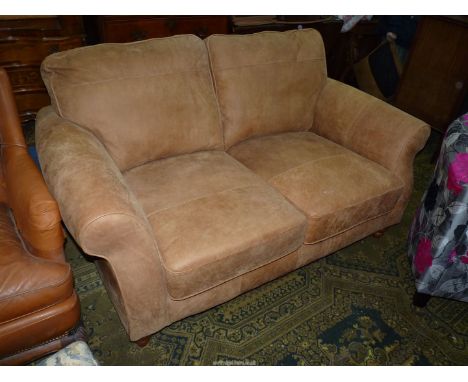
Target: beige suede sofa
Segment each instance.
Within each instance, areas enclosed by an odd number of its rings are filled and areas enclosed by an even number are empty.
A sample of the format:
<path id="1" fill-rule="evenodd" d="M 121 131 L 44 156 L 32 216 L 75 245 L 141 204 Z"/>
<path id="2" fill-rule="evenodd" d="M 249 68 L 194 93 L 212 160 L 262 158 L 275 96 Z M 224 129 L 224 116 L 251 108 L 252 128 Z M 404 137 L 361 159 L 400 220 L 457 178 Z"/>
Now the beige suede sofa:
<path id="1" fill-rule="evenodd" d="M 383 228 L 399 223 L 412 189 L 412 164 L 415 154 L 425 145 L 430 128 L 423 122 L 349 86 L 327 78 L 324 48 L 320 34 L 311 28 L 303 31 L 266 32 L 250 35 L 213 35 L 204 41 L 191 34 L 124 44 L 103 44 L 52 54 L 42 64 L 42 74 L 53 104 L 41 110 L 37 118 L 36 135 L 38 154 L 47 184 L 58 202 L 65 225 L 84 251 L 95 258 L 107 291 L 131 340 L 139 341 L 173 322 L 216 305 L 333 252 Z"/>

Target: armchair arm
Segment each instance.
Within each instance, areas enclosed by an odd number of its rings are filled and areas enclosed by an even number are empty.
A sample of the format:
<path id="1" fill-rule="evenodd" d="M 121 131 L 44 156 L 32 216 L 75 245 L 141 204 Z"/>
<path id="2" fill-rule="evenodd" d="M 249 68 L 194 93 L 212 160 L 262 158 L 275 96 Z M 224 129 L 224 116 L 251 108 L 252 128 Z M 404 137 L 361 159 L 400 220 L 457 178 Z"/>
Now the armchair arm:
<path id="1" fill-rule="evenodd" d="M 25 148 L 17 147 L 4 147 L 2 154 L 2 161 L 7 199 L 7 203 L 11 210 L 15 220 L 16 226 L 29 252 L 36 256 L 62 262 L 65 260 L 63 252 L 64 237 L 59 209 L 57 204 L 50 194 L 39 170 Z"/>
<path id="2" fill-rule="evenodd" d="M 57 204 L 50 194 L 39 170 L 27 151 L 27 147 L 24 138 L 9 78 L 5 70 L 0 67 L 0 203 L 5 202 L 11 210 L 13 214 L 17 228 L 29 252 L 37 256 L 58 261 L 64 261 L 63 249 L 64 237 L 61 224 L 61 218 Z"/>
<path id="3" fill-rule="evenodd" d="M 341 145 L 381 165 L 401 180 L 404 185 L 404 191 L 395 208 L 397 215 L 401 215 L 412 191 L 413 177 L 413 161 L 416 153 L 423 148 L 430 134 L 430 128 L 426 123 L 378 99 L 352 87 L 329 78 L 317 102 L 314 124 L 311 130 L 316 133 Z"/>
<path id="4" fill-rule="evenodd" d="M 50 106 L 39 111 L 36 124 L 36 141 L 39 158 L 46 182 L 57 201 L 65 224 L 74 238 L 87 254 L 100 258 L 97 263 L 108 292 L 131 339 L 136 340 L 154 332 L 159 324 L 166 321 L 165 301 L 167 294 L 158 248 L 150 226 L 137 200 L 126 184 L 124 178 L 104 147 L 92 133 L 58 116 Z"/>

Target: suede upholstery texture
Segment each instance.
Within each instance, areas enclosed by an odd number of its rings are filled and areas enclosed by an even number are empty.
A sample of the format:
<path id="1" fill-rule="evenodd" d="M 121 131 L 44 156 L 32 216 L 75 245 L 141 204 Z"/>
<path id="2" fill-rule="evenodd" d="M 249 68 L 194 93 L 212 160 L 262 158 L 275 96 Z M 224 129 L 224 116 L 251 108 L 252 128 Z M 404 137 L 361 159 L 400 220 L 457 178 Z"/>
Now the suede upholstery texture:
<path id="1" fill-rule="evenodd" d="M 275 260 L 297 249 L 304 241 L 305 217 L 277 192 L 226 153 L 219 151 L 204 151 L 151 162 L 124 173 L 125 180 L 140 202 L 153 229 L 155 238 L 158 243 L 167 280 L 168 291 L 173 299 L 185 299 Z"/>
<path id="2" fill-rule="evenodd" d="M 400 221 L 412 187 L 412 161 L 429 136 L 428 125 L 370 96 L 327 78 L 323 44 L 319 33 L 310 29 L 301 31 L 269 32 L 240 36 L 213 35 L 204 42 L 194 36 L 179 36 L 128 44 L 106 44 L 67 51 L 48 57 L 41 70 L 53 103 L 38 114 L 36 129 L 37 147 L 46 182 L 57 201 L 65 224 L 84 252 L 97 258 L 97 263 L 108 292 L 131 339 L 136 341 L 179 319 L 214 306 Z"/>
<path id="3" fill-rule="evenodd" d="M 298 32 L 290 31 L 281 33 L 273 32 L 263 32 L 251 35 L 211 35 L 206 41 L 223 124 L 225 142 L 226 148 L 251 137 L 290 131 L 306 131 L 312 126 L 314 114 L 314 106 L 327 77 L 324 47 L 319 33 L 312 28 Z"/>
<path id="4" fill-rule="evenodd" d="M 305 213 L 308 219 L 308 228 L 305 240 L 305 244 L 312 244 L 339 234 L 354 226 L 372 218 L 389 212 L 394 206 L 403 189 L 403 184 L 387 170 L 381 166 L 311 132 L 300 132 L 296 133 L 286 133 L 250 139 L 231 148 L 228 153 L 244 164 L 278 190 L 299 209 Z"/>
<path id="5" fill-rule="evenodd" d="M 167 290 L 165 278 L 160 260 L 160 254 L 152 230 L 140 205 L 126 183 L 120 171 L 102 144 L 92 133 L 57 116 L 50 106 L 41 110 L 37 117 L 36 134 L 37 149 L 45 178 L 60 207 L 62 218 L 71 234 L 87 254 L 100 258 L 98 264 L 108 291 L 123 323 L 133 340 L 146 336 L 149 330 L 154 332 L 167 323 L 165 304 Z"/>
<path id="6" fill-rule="evenodd" d="M 171 38 L 150 40 L 124 44 L 105 44 L 58 53 L 46 58 L 40 68 L 54 107 L 62 117 L 90 130 L 103 144 L 121 171 L 159 158 L 201 150 L 222 149 L 223 144 L 216 100 L 210 75 L 207 53 L 203 41 L 195 36 L 183 35 Z"/>

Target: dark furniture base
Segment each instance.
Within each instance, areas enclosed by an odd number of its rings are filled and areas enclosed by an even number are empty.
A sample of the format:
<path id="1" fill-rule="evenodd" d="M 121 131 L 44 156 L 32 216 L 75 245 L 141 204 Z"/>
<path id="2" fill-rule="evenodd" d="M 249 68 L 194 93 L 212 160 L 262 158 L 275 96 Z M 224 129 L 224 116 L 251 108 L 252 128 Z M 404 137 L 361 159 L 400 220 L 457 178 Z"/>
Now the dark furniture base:
<path id="1" fill-rule="evenodd" d="M 414 296 L 413 297 L 413 305 L 422 308 L 426 306 L 428 302 L 431 297 L 431 295 L 415 292 Z"/>

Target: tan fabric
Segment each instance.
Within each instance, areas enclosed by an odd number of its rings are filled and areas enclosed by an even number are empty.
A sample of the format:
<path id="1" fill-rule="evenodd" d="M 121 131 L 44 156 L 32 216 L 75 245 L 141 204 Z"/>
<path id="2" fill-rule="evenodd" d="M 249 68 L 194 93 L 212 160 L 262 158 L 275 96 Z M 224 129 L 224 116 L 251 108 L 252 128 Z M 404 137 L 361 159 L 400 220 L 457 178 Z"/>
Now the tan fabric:
<path id="1" fill-rule="evenodd" d="M 333 237 L 313 244 L 304 244 L 298 251 L 298 257 L 297 268 L 301 267 L 337 251 L 380 230 L 399 223 L 401 218 L 399 208 L 396 206 L 393 210 L 388 213 L 357 225 L 348 230 Z"/>
<path id="2" fill-rule="evenodd" d="M 397 213 L 401 216 L 412 192 L 413 178 L 413 161 L 416 153 L 422 149 L 430 134 L 430 127 L 422 121 L 378 99 L 347 85 L 329 78 L 316 105 L 316 116 L 312 131 L 341 145 L 383 166 L 404 183 L 404 189 L 397 203 Z"/>
<path id="3" fill-rule="evenodd" d="M 265 32 L 249 35 L 213 35 L 206 39 L 219 104 L 223 122 L 226 148 L 230 147 L 236 143 L 251 137 L 281 132 L 307 130 L 313 125 L 314 108 L 318 95 L 326 80 L 325 54 L 322 39 L 319 33 L 311 28 L 306 30 L 282 32 Z"/>
<path id="4" fill-rule="evenodd" d="M 115 277 L 105 277 L 106 287 L 124 325 L 132 339 L 136 340 L 159 328 L 167 323 L 165 306 L 166 284 L 160 264 L 158 249 L 149 224 L 139 204 L 127 186 L 120 172 L 100 142 L 89 132 L 58 117 L 49 106 L 38 113 L 36 124 L 36 140 L 38 153 L 46 182 L 52 194 L 58 202 L 64 223 L 83 250 L 90 255 L 102 258 L 104 263 L 108 262 L 110 273 Z"/>
<path id="5" fill-rule="evenodd" d="M 127 44 L 108 44 L 51 55 L 43 64 L 43 75 L 60 119 L 49 107 L 39 112 L 36 142 L 45 178 L 59 205 L 65 224 L 86 253 L 98 257 L 97 264 L 107 290 L 131 339 L 135 341 L 191 314 L 204 310 L 341 248 L 380 229 L 399 222 L 412 188 L 412 163 L 416 152 L 425 144 L 429 131 L 424 123 L 365 94 L 326 78 L 325 54 L 319 33 L 311 30 L 283 32 L 268 32 L 247 36 L 213 36 L 206 40 L 213 77 L 209 73 L 207 49 L 202 41 L 192 35 Z M 221 150 L 223 146 L 252 171 Z"/>
<path id="6" fill-rule="evenodd" d="M 274 135 L 247 140 L 231 148 L 229 153 L 276 188 L 308 217 L 308 228 L 306 236 L 306 243 L 312 243 L 329 238 L 369 219 L 390 211 L 395 204 L 402 191 L 403 184 L 390 174 L 385 168 L 310 132 L 298 132 Z"/>
<path id="7" fill-rule="evenodd" d="M 124 170 L 152 160 L 177 154 L 222 147 L 222 135 L 215 96 L 211 79 L 207 54 L 203 41 L 196 36 L 183 35 L 174 37 L 124 44 L 104 44 L 75 49 L 51 55 L 44 60 L 41 68 L 42 76 L 50 94 L 54 108 L 60 116 L 92 131 L 104 145 L 120 169 Z"/>
<path id="8" fill-rule="evenodd" d="M 276 191 L 224 152 L 210 151 L 179 156 L 148 163 L 125 173 L 125 180 L 140 202 L 153 228 L 166 272 L 169 292 L 173 299 L 185 299 L 288 254 L 298 248 L 302 242 L 305 226 L 305 218 Z"/>
<path id="9" fill-rule="evenodd" d="M 296 269 L 297 269 L 298 255 L 299 250 L 297 250 L 279 259 L 246 273 L 208 290 L 184 300 L 168 300 L 168 307 L 171 313 L 171 322 L 184 318 L 192 314 L 198 313 L 229 300 L 258 286 L 282 276 Z"/>

